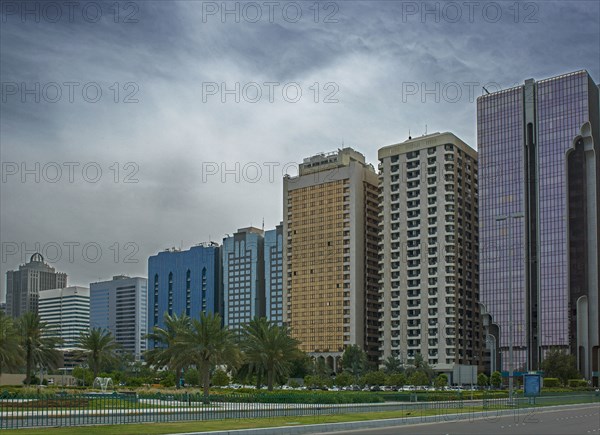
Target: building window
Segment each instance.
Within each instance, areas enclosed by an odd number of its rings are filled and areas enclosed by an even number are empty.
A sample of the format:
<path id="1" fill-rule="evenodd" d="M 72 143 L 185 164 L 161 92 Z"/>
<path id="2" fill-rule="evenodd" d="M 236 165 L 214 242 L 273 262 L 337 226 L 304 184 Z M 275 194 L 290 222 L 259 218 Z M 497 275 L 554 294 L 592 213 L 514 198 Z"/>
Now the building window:
<path id="1" fill-rule="evenodd" d="M 186 315 L 189 316 L 191 315 L 191 271 L 188 269 L 186 273 Z"/>
<path id="2" fill-rule="evenodd" d="M 171 316 L 173 313 L 173 274 L 171 271 L 168 276 L 168 314 Z"/>

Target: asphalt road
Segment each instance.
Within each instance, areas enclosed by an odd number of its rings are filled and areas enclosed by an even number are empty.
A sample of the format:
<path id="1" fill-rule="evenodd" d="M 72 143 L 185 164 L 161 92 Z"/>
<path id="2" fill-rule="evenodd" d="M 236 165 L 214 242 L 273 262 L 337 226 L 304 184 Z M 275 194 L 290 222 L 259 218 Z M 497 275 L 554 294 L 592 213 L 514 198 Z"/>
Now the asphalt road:
<path id="1" fill-rule="evenodd" d="M 512 435 L 581 435 L 593 434 L 600 435 L 600 404 L 582 405 L 576 408 L 557 410 L 546 410 L 538 409 L 522 412 L 516 415 L 489 417 L 470 420 L 395 426 L 384 428 L 345 431 L 344 434 L 395 435 L 409 434 L 414 435 L 499 435 L 503 434 Z"/>

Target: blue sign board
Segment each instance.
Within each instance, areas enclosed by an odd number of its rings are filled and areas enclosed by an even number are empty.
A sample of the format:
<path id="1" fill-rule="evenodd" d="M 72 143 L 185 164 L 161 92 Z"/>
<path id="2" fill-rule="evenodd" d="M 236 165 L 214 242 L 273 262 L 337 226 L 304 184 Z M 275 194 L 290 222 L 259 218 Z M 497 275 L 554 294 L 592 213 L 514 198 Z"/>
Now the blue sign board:
<path id="1" fill-rule="evenodd" d="M 542 379 L 541 375 L 537 374 L 523 374 L 523 379 L 524 397 L 535 397 L 540 395 Z"/>
<path id="2" fill-rule="evenodd" d="M 526 372 L 516 371 L 517 370 L 513 371 L 513 377 L 518 377 L 523 375 L 527 373 Z M 509 377 L 509 372 L 507 371 L 502 371 L 501 374 L 502 377 Z"/>

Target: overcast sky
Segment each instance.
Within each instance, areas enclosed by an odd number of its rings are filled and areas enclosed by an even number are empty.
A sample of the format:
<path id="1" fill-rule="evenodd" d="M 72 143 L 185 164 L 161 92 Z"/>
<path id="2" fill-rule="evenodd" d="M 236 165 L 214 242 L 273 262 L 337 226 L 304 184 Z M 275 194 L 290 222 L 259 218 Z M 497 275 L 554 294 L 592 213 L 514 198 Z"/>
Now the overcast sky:
<path id="1" fill-rule="evenodd" d="M 25 262 L 38 245 L 52 265 L 69 275 L 69 285 L 83 285 L 121 273 L 146 277 L 148 257 L 169 246 L 187 247 L 210 239 L 221 242 L 225 234 L 250 225 L 272 228 L 282 219 L 282 175 L 298 173 L 291 164 L 318 152 L 334 151 L 343 144 L 359 150 L 376 166 L 377 149 L 426 132 L 451 131 L 476 148 L 476 97 L 484 91 L 514 86 L 529 78 L 540 79 L 586 68 L 597 83 L 600 79 L 600 3 L 595 0 L 560 2 L 455 2 L 289 2 L 255 3 L 182 1 L 97 2 L 3 2 L 0 32 L 1 115 L 0 135 L 2 170 L 0 217 L 2 296 L 4 300 L 5 272 Z"/>

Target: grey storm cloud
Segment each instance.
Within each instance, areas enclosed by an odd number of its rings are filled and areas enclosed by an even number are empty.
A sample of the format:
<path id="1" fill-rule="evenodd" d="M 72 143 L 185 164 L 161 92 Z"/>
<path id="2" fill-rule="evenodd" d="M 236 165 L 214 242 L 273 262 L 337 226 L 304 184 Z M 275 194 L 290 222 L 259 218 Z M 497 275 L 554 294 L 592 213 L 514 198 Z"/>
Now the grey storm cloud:
<path id="1" fill-rule="evenodd" d="M 426 132 L 451 131 L 476 148 L 475 99 L 487 83 L 505 89 L 529 78 L 543 78 L 584 68 L 600 81 L 600 4 L 596 1 L 554 2 L 520 2 L 516 17 L 514 2 L 478 2 L 471 20 L 464 2 L 317 2 L 319 16 L 315 19 L 315 2 L 278 2 L 272 21 L 263 3 L 262 18 L 255 23 L 247 2 L 227 2 L 227 8 L 240 8 L 240 17 L 220 15 L 226 2 L 177 1 L 119 2 L 116 17 L 114 2 L 81 2 L 71 21 L 65 14 L 55 23 L 50 15 L 20 15 L 23 2 L 3 2 L 0 29 L 0 153 L 3 177 L 0 186 L 0 222 L 2 290 L 6 271 L 18 267 L 38 245 L 56 268 L 69 274 L 71 283 L 83 285 L 118 274 L 146 275 L 147 257 L 168 246 L 188 247 L 201 241 L 216 240 L 247 225 L 274 227 L 282 218 L 282 176 L 296 173 L 291 165 L 314 153 L 334 150 L 342 145 L 355 147 L 375 165 L 377 148 Z M 96 21 L 80 11 L 88 5 L 101 7 L 102 16 Z M 463 17 L 457 22 L 443 15 L 458 6 Z M 301 6 L 303 16 L 295 22 L 292 7 Z M 27 7 L 44 9 L 44 2 L 31 1 Z M 294 101 L 295 83 L 300 87 L 301 97 Z M 267 83 L 277 83 L 271 96 Z M 441 14 L 421 14 L 438 8 Z M 29 91 L 22 102 L 22 87 Z M 94 102 L 98 88 L 103 94 Z"/>

